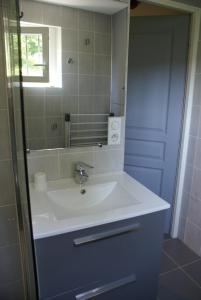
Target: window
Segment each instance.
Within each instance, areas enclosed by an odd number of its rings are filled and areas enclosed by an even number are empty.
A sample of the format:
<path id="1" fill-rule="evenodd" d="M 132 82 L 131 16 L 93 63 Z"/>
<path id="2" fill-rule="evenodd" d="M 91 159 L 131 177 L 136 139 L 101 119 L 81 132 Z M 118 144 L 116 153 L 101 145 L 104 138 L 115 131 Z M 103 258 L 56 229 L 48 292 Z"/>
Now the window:
<path id="1" fill-rule="evenodd" d="M 49 27 L 21 27 L 21 46 L 22 68 L 23 82 L 41 82 L 48 83 L 49 81 Z"/>

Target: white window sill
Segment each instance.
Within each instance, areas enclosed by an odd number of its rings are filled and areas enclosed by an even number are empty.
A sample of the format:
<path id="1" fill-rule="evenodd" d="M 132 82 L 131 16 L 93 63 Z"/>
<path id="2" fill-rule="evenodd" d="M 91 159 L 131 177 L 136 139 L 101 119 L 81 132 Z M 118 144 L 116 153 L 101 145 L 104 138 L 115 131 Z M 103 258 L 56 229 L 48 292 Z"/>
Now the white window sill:
<path id="1" fill-rule="evenodd" d="M 49 83 L 32 82 L 31 82 L 23 82 L 22 85 L 24 87 L 37 87 L 41 88 L 39 87 L 43 88 L 44 87 L 49 88 L 47 87 L 52 88 L 62 88 L 62 86 L 60 85 L 52 85 Z"/>

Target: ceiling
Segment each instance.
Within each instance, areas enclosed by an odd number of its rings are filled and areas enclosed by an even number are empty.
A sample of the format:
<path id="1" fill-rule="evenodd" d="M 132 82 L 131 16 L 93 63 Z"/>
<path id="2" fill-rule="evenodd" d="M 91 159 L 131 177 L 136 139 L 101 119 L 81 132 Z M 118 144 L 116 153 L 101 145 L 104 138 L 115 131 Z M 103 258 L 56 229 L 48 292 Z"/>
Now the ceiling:
<path id="1" fill-rule="evenodd" d="M 112 14 L 116 13 L 122 9 L 128 7 L 129 0 L 34 0 L 37 1 L 49 3 L 60 5 L 62 5 L 76 8 L 103 13 L 112 15 Z"/>

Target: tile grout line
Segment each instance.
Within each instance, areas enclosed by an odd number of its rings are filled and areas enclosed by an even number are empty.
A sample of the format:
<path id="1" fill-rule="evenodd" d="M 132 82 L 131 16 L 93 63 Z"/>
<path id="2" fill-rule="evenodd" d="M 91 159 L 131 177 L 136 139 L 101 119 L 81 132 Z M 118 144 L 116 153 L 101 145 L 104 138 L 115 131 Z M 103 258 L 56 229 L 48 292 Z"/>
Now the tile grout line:
<path id="1" fill-rule="evenodd" d="M 173 259 L 175 258 L 173 258 L 163 249 L 164 255 L 165 253 L 167 257 L 175 264 L 176 264 L 177 267 L 181 266 L 177 263 L 178 262 Z"/>
<path id="2" fill-rule="evenodd" d="M 183 264 L 185 265 L 180 265 L 181 269 L 182 268 L 189 266 L 193 264 L 201 261 L 201 258 L 198 259 L 193 261 L 189 263 Z"/>
<path id="3" fill-rule="evenodd" d="M 193 278 L 181 267 L 179 267 L 179 270 L 183 272 L 191 281 L 195 283 L 198 288 L 199 286 L 199 289 L 201 289 L 201 285 Z"/>
<path id="4" fill-rule="evenodd" d="M 201 289 L 201 285 L 193 278 L 183 269 L 183 267 L 191 264 L 191 263 L 183 265 L 184 266 L 180 266 L 172 257 L 168 255 L 166 251 L 163 250 L 163 251 L 168 257 L 170 259 L 177 265 L 177 269 L 164 273 L 161 273 L 160 276 L 162 275 L 162 276 L 168 273 L 174 272 L 174 271 L 178 270 L 182 271 L 185 275 Z M 200 261 L 201 259 L 197 260 L 195 260 L 194 263 Z"/>
<path id="5" fill-rule="evenodd" d="M 168 274 L 177 270 L 179 270 L 179 269 L 178 265 L 176 268 L 170 270 L 159 274 L 159 276 L 163 276 Z"/>
<path id="6" fill-rule="evenodd" d="M 173 257 L 172 259 L 172 255 L 171 257 L 163 248 L 164 255 L 165 253 L 171 261 L 175 263 L 178 267 L 185 267 L 197 262 L 201 261 L 201 258 L 193 260 L 194 261 L 184 264 L 179 264 Z"/>

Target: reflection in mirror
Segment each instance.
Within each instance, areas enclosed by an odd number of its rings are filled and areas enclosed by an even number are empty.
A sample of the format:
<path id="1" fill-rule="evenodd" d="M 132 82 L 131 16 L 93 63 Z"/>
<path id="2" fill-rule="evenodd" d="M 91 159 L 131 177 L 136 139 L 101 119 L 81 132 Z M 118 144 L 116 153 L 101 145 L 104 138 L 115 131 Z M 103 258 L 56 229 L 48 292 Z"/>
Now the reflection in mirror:
<path id="1" fill-rule="evenodd" d="M 88 6 L 86 10 L 64 6 L 57 5 L 43 2 L 29 1 L 22 1 L 23 17 L 21 21 L 22 64 L 24 95 L 27 146 L 30 150 L 83 146 L 107 144 L 108 140 L 108 121 L 109 117 L 124 115 L 126 62 L 127 54 L 127 17 L 128 11 L 126 2 L 121 2 L 108 0 L 108 7 Z M 94 1 L 90 3 L 96 4 L 100 1 Z"/>

